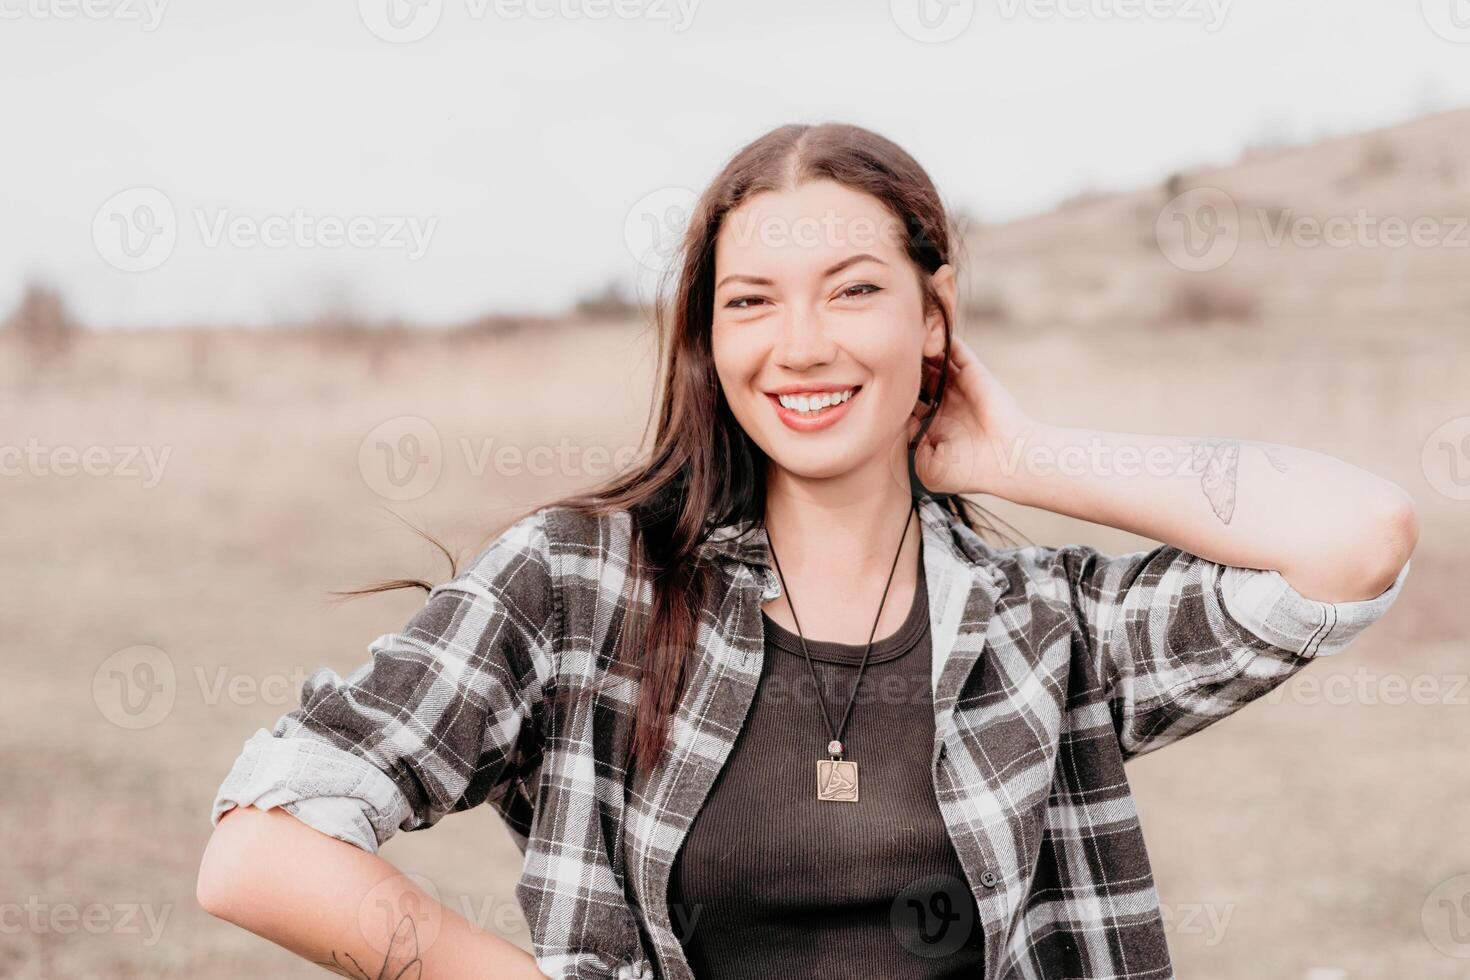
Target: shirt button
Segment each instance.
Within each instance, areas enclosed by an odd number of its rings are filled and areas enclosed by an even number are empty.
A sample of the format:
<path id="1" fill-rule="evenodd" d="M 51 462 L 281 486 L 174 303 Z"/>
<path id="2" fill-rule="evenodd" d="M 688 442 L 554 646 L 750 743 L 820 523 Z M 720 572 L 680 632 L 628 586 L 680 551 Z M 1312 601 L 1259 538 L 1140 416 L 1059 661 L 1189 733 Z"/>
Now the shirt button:
<path id="1" fill-rule="evenodd" d="M 999 881 L 999 878 L 994 872 L 987 870 L 981 874 L 981 884 L 988 888 L 995 888 Z"/>

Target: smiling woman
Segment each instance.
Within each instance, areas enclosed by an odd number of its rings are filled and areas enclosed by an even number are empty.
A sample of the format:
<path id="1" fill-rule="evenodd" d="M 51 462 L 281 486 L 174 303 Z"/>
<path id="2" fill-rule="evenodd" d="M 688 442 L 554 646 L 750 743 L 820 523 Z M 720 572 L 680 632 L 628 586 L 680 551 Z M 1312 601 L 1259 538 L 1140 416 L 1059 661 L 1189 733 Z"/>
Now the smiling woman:
<path id="1" fill-rule="evenodd" d="M 697 202 L 659 316 L 663 384 L 650 457 L 607 484 L 523 514 L 452 580 L 430 587 L 425 607 L 348 678 L 318 671 L 295 709 L 249 740 L 213 802 L 217 829 L 199 878 L 205 906 L 349 976 L 530 974 L 524 955 L 446 915 L 359 927 L 351 911 L 385 895 L 377 848 L 389 837 L 489 801 L 526 854 L 517 894 L 532 928 L 536 969 L 552 977 L 809 978 L 1072 977 L 1160 980 L 1172 976 L 1162 915 L 1124 763 L 1218 722 L 1351 641 L 1384 613 L 1402 588 L 1418 533 L 1412 504 L 1398 487 L 1337 459 L 1276 444 L 1098 432 L 1042 422 L 1028 414 L 954 329 L 956 278 L 948 220 L 932 181 L 900 146 L 859 126 L 781 126 L 739 150 Z M 1112 557 L 1082 545 L 1003 547 L 967 494 L 983 493 L 1110 525 L 1161 541 L 1151 549 Z M 306 864 L 327 871 L 306 915 L 281 912 L 282 889 Z M 1129 464 L 1161 451 L 1181 465 L 1159 472 Z M 430 902 L 405 881 L 387 898 Z M 1083 467 L 1048 465 L 1083 452 Z"/>
<path id="2" fill-rule="evenodd" d="M 799 452 L 801 473 L 809 479 L 864 471 L 861 463 L 878 460 L 880 478 L 907 472 L 906 423 L 918 401 L 922 381 L 921 358 L 939 359 L 945 352 L 950 333 L 945 311 L 955 308 L 954 267 L 944 263 L 930 275 L 906 254 L 904 222 L 875 197 L 826 177 L 784 191 L 755 195 L 730 215 L 715 243 L 716 286 L 712 325 L 713 357 L 723 393 L 737 422 L 768 456 L 783 460 Z M 819 235 L 797 234 L 802 226 L 822 228 Z M 927 302 L 925 288 L 933 291 L 936 302 Z M 881 497 L 871 483 L 864 492 Z"/>

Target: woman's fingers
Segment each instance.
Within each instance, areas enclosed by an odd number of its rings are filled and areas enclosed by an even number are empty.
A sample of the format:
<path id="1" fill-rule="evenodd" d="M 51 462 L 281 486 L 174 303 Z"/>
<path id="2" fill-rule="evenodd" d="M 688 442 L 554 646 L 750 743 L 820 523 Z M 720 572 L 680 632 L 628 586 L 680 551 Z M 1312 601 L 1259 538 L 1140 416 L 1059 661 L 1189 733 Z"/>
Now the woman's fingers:
<path id="1" fill-rule="evenodd" d="M 952 336 L 950 348 L 951 360 L 962 369 L 975 362 L 979 359 L 972 349 L 958 334 Z"/>
<path id="2" fill-rule="evenodd" d="M 955 393 L 971 406 L 978 406 L 990 376 L 988 371 L 969 344 L 956 334 L 951 336 L 948 363 L 947 387 L 959 389 Z M 922 362 L 922 376 L 921 391 L 915 407 L 915 414 L 922 414 L 933 402 L 933 394 L 937 391 L 943 357 L 923 357 Z"/>
<path id="3" fill-rule="evenodd" d="M 954 337 L 951 348 L 951 361 L 954 367 L 954 381 L 970 399 L 980 399 L 987 383 L 992 377 L 989 371 L 970 346 L 958 337 Z"/>

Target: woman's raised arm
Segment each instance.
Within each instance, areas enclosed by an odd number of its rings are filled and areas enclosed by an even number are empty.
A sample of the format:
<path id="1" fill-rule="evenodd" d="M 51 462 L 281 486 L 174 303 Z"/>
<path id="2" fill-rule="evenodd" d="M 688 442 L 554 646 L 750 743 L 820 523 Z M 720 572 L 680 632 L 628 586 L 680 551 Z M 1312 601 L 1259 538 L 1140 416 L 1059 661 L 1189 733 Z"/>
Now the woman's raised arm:
<path id="1" fill-rule="evenodd" d="M 1036 424 L 1017 441 L 992 492 L 1018 502 L 1144 535 L 1223 565 L 1278 571 L 1301 595 L 1325 602 L 1349 602 L 1375 598 L 1392 584 L 1418 544 L 1417 514 L 1411 497 L 1397 485 L 1349 463 L 1314 451 L 1265 442 L 1166 435 L 1139 435 Z"/>
<path id="2" fill-rule="evenodd" d="M 1175 435 L 1137 435 L 1047 424 L 1032 419 L 962 339 L 955 337 L 949 358 L 954 397 L 947 397 L 915 458 L 919 474 L 929 488 L 950 493 L 990 493 L 1010 501 L 1137 533 L 1222 565 L 1277 571 L 1301 596 L 1329 603 L 1367 600 L 1382 594 L 1400 575 L 1418 542 L 1417 514 L 1411 496 L 1396 484 L 1346 462 L 1318 452 L 1273 443 Z M 925 369 L 932 378 L 938 366 L 928 362 Z"/>

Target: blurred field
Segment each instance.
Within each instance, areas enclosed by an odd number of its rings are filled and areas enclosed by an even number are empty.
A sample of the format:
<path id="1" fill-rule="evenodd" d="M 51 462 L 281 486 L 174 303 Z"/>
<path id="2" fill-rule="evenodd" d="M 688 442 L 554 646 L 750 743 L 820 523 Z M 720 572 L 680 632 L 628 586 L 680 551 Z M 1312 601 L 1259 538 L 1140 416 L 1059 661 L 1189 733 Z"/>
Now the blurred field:
<path id="1" fill-rule="evenodd" d="M 213 793 L 243 741 L 294 705 L 301 679 L 318 665 L 349 671 L 375 636 L 401 626 L 422 600 L 415 590 L 334 605 L 324 592 L 406 575 L 444 579 L 443 559 L 389 516 L 389 509 L 438 535 L 466 558 L 520 509 L 601 477 L 603 463 L 585 451 L 636 448 L 650 401 L 652 344 L 639 322 L 535 324 L 497 336 L 171 330 L 81 334 L 67 356 L 41 372 L 13 336 L 0 343 L 0 445 L 106 450 L 94 476 L 6 470 L 0 519 L 6 734 L 0 746 L 0 900 L 10 912 L 0 935 L 0 977 L 319 977 L 323 971 L 195 909 L 192 889 Z M 1166 196 L 1158 190 L 1077 203 L 1026 223 L 973 230 L 966 335 L 1033 414 L 1049 421 L 1131 431 L 1226 435 L 1288 443 L 1335 454 L 1400 482 L 1419 501 L 1422 541 L 1401 601 L 1341 659 L 1314 664 L 1276 697 L 1131 767 L 1181 977 L 1245 979 L 1470 978 L 1470 960 L 1438 952 L 1432 940 L 1458 924 L 1470 955 L 1470 906 L 1459 919 L 1430 892 L 1470 869 L 1470 788 L 1466 776 L 1470 658 L 1461 605 L 1470 586 L 1468 504 L 1445 493 L 1470 461 L 1428 442 L 1443 423 L 1470 415 L 1470 248 L 1272 248 L 1248 234 L 1226 267 L 1191 279 L 1166 263 L 1148 236 Z M 1464 113 L 1191 175 L 1186 182 L 1323 215 L 1369 205 L 1387 214 L 1463 214 L 1470 159 L 1443 142 L 1468 122 Z M 390 841 L 385 857 L 428 878 L 455 909 L 528 946 L 512 891 L 519 855 L 487 808 Z M 401 501 L 364 440 L 416 431 L 403 418 L 426 419 L 440 445 L 418 444 L 442 469 L 434 486 Z M 1148 545 L 1140 539 L 984 499 L 1038 544 L 1083 540 L 1118 552 Z M 129 675 L 163 691 L 140 716 L 116 699 L 109 657 L 142 644 L 174 677 Z M 551 451 L 551 466 L 493 460 L 501 446 Z M 123 466 L 129 446 L 164 462 L 154 482 L 141 456 Z M 1304 685 L 1342 675 L 1341 697 Z"/>

